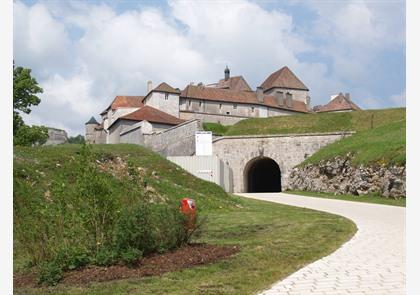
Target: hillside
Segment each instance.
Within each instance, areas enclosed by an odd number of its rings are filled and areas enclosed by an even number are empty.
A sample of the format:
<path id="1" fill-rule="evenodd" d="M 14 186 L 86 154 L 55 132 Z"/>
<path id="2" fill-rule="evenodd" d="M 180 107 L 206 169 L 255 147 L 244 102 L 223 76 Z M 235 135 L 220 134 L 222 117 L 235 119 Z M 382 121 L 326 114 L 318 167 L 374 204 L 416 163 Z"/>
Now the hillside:
<path id="1" fill-rule="evenodd" d="M 130 164 L 138 168 L 148 190 L 154 193 L 167 202 L 178 203 L 180 199 L 185 197 L 194 198 L 201 210 L 228 207 L 235 203 L 223 189 L 216 185 L 197 178 L 188 173 L 159 155 L 150 150 L 137 145 L 120 144 L 122 145 L 92 145 L 95 159 L 100 169 L 107 172 L 112 176 L 109 180 L 111 188 L 117 190 L 122 196 L 130 194 L 132 183 L 122 175 Z M 58 145 L 60 146 L 31 148 L 15 147 L 14 152 L 14 180 L 15 184 L 14 191 L 16 202 L 21 198 L 43 199 L 45 194 L 52 182 L 62 181 L 60 173 L 64 171 L 67 175 L 66 187 L 70 189 L 77 184 L 71 181 L 72 177 L 71 172 L 77 170 L 75 158 L 80 152 L 81 145 Z M 30 191 L 30 196 L 26 193 Z"/>
<path id="2" fill-rule="evenodd" d="M 303 133 L 322 132 L 345 131 L 361 131 L 377 127 L 387 123 L 405 119 L 405 108 L 397 108 L 393 109 L 387 109 L 349 112 L 309 114 L 263 118 L 255 118 L 243 120 L 231 126 L 225 127 L 216 126 L 219 124 L 207 124 L 204 126 L 207 130 L 211 130 L 220 135 L 254 135 L 277 134 Z"/>
<path id="3" fill-rule="evenodd" d="M 356 227 L 349 219 L 323 212 L 241 198 L 227 194 L 217 185 L 196 178 L 157 154 L 136 145 L 93 145 L 89 154 L 81 145 L 69 145 L 29 148 L 14 147 L 14 277 L 20 284 L 14 284 L 16 294 L 81 294 L 125 294 L 130 293 L 153 294 L 194 294 L 214 293 L 223 294 L 253 294 L 296 271 L 301 267 L 333 252 L 356 232 Z M 178 212 L 177 208 L 155 207 L 163 203 L 170 203 L 176 207 L 181 197 L 191 197 L 196 200 L 199 219 L 203 222 L 199 234 L 191 241 L 217 249 L 224 246 L 240 250 L 230 258 L 193 267 L 184 263 L 191 258 L 198 259 L 203 256 L 191 257 L 184 254 L 189 248 L 178 248 L 185 252 L 172 261 L 165 260 L 161 255 L 173 255 L 180 252 L 167 251 L 169 245 L 160 243 L 169 239 L 178 231 L 173 212 Z M 159 245 L 157 253 L 146 254 L 137 266 L 124 267 L 115 263 L 115 246 L 138 236 L 143 246 Z M 175 261 L 188 268 L 175 270 L 156 276 L 148 272 L 145 278 L 137 274 L 149 258 L 159 260 L 164 269 Z M 118 226 L 114 227 L 116 235 L 105 248 L 101 234 L 115 221 Z M 36 282 L 56 283 L 63 274 L 63 281 L 55 287 L 45 287 Z M 121 258 L 139 262 L 130 249 Z M 144 202 L 137 204 L 141 195 L 147 195 L 151 202 Z M 121 269 L 135 275 L 121 279 Z M 157 234 L 148 239 L 141 238 L 151 230 Z M 119 277 L 111 277 L 112 281 L 107 281 L 113 273 L 111 269 L 118 270 Z M 75 285 L 67 283 L 69 278 L 77 278 Z M 90 281 L 94 274 L 99 279 Z M 145 210 L 149 206 L 156 211 Z M 62 273 L 58 267 L 62 267 L 66 273 Z M 150 215 L 151 211 L 159 214 Z"/>
<path id="4" fill-rule="evenodd" d="M 406 124 L 405 119 L 393 122 L 387 123 L 375 128 L 358 132 L 352 136 L 338 141 L 323 148 L 303 162 L 300 166 L 317 163 L 322 160 L 332 158 L 338 156 L 344 156 L 349 153 L 353 154 L 352 164 L 356 165 L 361 164 L 383 164 L 387 165 L 391 164 L 404 165 L 406 160 Z"/>

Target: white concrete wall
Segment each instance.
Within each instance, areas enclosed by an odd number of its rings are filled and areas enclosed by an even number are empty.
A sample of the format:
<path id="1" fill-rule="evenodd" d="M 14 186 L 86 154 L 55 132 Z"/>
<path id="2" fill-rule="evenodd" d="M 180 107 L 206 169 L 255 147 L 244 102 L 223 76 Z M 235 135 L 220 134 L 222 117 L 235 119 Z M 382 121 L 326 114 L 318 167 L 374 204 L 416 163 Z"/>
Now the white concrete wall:
<path id="1" fill-rule="evenodd" d="M 178 165 L 193 175 L 204 180 L 212 182 L 217 184 L 223 188 L 227 192 L 232 192 L 232 172 L 228 166 L 215 156 L 191 156 L 189 157 L 180 156 L 176 157 L 167 157 L 168 160 Z"/>
<path id="2" fill-rule="evenodd" d="M 178 118 L 179 118 L 179 95 L 170 93 L 152 92 L 149 97 L 146 98 L 143 103 L 146 105 L 150 106 L 159 110 L 167 113 Z M 165 99 L 165 95 L 167 95 L 167 99 Z"/>

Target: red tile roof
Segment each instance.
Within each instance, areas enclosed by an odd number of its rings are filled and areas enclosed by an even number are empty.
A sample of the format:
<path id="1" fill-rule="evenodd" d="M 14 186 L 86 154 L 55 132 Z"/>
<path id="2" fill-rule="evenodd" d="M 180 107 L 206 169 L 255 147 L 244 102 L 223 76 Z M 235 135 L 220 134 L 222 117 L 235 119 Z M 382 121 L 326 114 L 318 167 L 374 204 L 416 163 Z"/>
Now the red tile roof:
<path id="1" fill-rule="evenodd" d="M 285 104 L 281 106 L 278 104 L 276 98 L 273 96 L 264 95 L 264 102 L 259 102 L 257 98 L 256 92 L 242 91 L 234 91 L 226 89 L 220 89 L 211 87 L 197 86 L 189 85 L 182 91 L 180 96 L 184 98 L 190 98 L 214 101 L 221 101 L 235 103 L 243 103 L 261 105 L 269 106 L 275 108 L 299 112 L 308 112 L 307 108 L 305 103 L 298 101 L 292 100 L 292 107 L 288 108 Z"/>
<path id="2" fill-rule="evenodd" d="M 102 112 L 101 111 L 101 115 L 108 111 L 110 109 L 114 110 L 120 108 L 129 108 L 131 107 L 135 108 L 143 106 L 142 99 L 143 101 L 144 96 L 116 96 L 110 105 Z"/>
<path id="3" fill-rule="evenodd" d="M 264 91 L 277 87 L 282 88 L 294 89 L 305 90 L 310 91 L 297 77 L 287 66 L 286 66 L 271 74 L 261 85 Z"/>
<path id="4" fill-rule="evenodd" d="M 356 110 L 361 110 L 361 108 L 359 107 L 348 98 L 347 98 L 341 93 L 337 96 L 327 104 L 323 106 L 322 106 L 315 112 L 330 112 L 337 111 Z"/>
<path id="5" fill-rule="evenodd" d="M 234 76 L 236 77 L 231 77 L 227 80 L 223 79 L 220 79 L 216 87 L 218 88 L 227 89 L 238 91 L 252 91 L 252 90 L 246 81 L 242 76 Z"/>
<path id="6" fill-rule="evenodd" d="M 177 125 L 183 123 L 185 121 L 173 116 L 161 111 L 149 106 L 144 106 L 140 108 L 140 109 L 121 117 L 117 119 L 114 123 L 118 120 L 123 119 L 127 120 L 140 121 L 144 121 L 144 120 L 155 123 L 159 123 L 171 125 Z"/>
<path id="7" fill-rule="evenodd" d="M 163 82 L 162 83 L 157 86 L 157 87 L 152 90 L 154 91 L 170 93 L 178 94 L 181 92 L 168 85 L 167 83 Z"/>

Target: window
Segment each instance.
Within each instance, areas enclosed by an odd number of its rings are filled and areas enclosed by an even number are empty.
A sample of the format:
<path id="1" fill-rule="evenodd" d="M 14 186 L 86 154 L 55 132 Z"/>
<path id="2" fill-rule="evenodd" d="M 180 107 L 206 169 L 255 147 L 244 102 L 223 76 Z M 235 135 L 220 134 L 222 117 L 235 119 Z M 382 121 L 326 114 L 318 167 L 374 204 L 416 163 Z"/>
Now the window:
<path id="1" fill-rule="evenodd" d="M 199 107 L 203 106 L 202 105 L 202 101 L 199 101 Z"/>
<path id="2" fill-rule="evenodd" d="M 190 99 L 188 105 L 191 106 L 191 101 Z"/>
<path id="3" fill-rule="evenodd" d="M 219 109 L 222 109 L 222 104 L 219 104 Z"/>
<path id="4" fill-rule="evenodd" d="M 233 107 L 233 109 L 237 109 L 237 104 L 234 104 Z"/>
<path id="5" fill-rule="evenodd" d="M 165 100 L 168 100 L 169 94 L 167 93 L 165 93 Z"/>
<path id="6" fill-rule="evenodd" d="M 254 109 L 256 108 L 252 107 L 251 108 L 251 112 L 254 112 Z"/>

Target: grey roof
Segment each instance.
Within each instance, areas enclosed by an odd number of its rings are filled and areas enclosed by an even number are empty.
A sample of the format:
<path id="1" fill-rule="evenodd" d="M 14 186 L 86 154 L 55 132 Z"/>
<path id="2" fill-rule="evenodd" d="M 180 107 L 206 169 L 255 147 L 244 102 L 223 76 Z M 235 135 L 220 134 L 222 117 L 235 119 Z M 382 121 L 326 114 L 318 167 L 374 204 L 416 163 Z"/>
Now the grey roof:
<path id="1" fill-rule="evenodd" d="M 92 116 L 89 121 L 86 122 L 85 125 L 90 124 L 95 124 L 95 125 L 99 124 L 93 116 Z"/>

